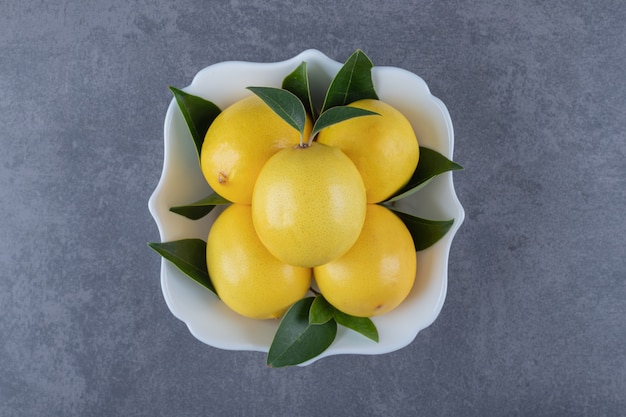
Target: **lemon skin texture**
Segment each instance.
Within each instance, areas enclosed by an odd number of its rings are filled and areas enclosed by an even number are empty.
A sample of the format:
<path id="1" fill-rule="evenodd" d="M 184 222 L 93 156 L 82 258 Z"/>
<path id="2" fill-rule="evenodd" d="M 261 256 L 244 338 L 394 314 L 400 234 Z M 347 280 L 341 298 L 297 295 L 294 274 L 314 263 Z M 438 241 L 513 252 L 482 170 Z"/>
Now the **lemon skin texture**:
<path id="1" fill-rule="evenodd" d="M 321 266 L 314 268 L 314 276 L 319 289 L 328 302 L 341 311 L 354 316 L 369 317 L 380 315 L 393 310 L 408 296 L 414 284 L 416 272 L 416 254 L 412 238 L 408 230 L 399 218 L 388 209 L 379 205 L 368 205 L 366 218 L 361 235 L 352 248 L 341 258 Z"/>
<path id="2" fill-rule="evenodd" d="M 304 297 L 309 288 L 311 280 L 311 269 L 291 266 L 281 262 L 268 252 L 257 237 L 252 222 L 251 209 L 249 205 L 233 204 L 218 216 L 209 233 L 207 241 L 207 264 L 210 277 L 220 299 L 233 310 L 243 316 L 256 319 L 278 318 L 294 303 Z"/>
<path id="3" fill-rule="evenodd" d="M 288 124 L 257 96 L 253 95 L 236 102 L 222 111 L 216 118 L 208 129 L 201 149 L 200 162 L 203 175 L 213 190 L 229 201 L 244 204 L 250 204 L 255 181 L 261 169 L 267 160 L 279 150 L 300 143 L 300 133 Z M 311 129 L 311 120 L 306 118 L 304 137 L 308 139 Z"/>
<path id="4" fill-rule="evenodd" d="M 308 148 L 292 147 L 279 151 L 266 163 L 258 177 L 252 200 L 252 213 L 255 229 L 260 239 L 272 254 L 285 263 L 303 267 L 311 267 L 326 263 L 341 256 L 354 244 L 360 233 L 364 221 L 366 206 L 365 187 L 358 171 L 350 159 L 340 149 L 313 142 Z"/>
<path id="5" fill-rule="evenodd" d="M 407 184 L 416 169 L 419 158 L 419 144 L 411 124 L 402 113 L 387 103 L 379 100 L 369 99 L 364 99 L 349 104 L 349 106 L 370 110 L 379 114 L 370 116 L 356 117 L 325 128 L 318 134 L 317 142 L 338 147 L 349 157 L 353 160 L 363 178 L 367 193 L 367 203 L 376 203 L 386 200 L 402 187 Z"/>

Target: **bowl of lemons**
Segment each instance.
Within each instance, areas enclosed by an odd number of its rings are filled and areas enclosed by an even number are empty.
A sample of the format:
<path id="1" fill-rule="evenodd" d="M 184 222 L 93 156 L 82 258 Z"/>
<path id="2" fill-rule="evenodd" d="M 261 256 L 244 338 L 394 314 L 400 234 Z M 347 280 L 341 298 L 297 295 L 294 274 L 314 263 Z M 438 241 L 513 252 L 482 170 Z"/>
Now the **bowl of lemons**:
<path id="1" fill-rule="evenodd" d="M 465 216 L 456 194 L 451 174 L 462 167 L 453 161 L 454 132 L 448 111 L 420 77 L 401 68 L 375 66 L 362 50 L 357 50 L 341 64 L 316 50 L 307 50 L 288 60 L 271 63 L 231 61 L 212 65 L 200 71 L 186 88 L 169 87 L 174 95 L 166 113 L 164 131 L 164 162 L 161 178 L 149 201 L 149 209 L 159 229 L 160 241 L 148 243 L 161 257 L 161 286 L 167 306 L 199 340 L 215 348 L 264 352 L 268 367 L 306 365 L 331 355 L 346 354 L 374 355 L 387 353 L 408 346 L 421 330 L 431 325 L 439 314 L 446 296 L 448 260 L 452 241 Z"/>

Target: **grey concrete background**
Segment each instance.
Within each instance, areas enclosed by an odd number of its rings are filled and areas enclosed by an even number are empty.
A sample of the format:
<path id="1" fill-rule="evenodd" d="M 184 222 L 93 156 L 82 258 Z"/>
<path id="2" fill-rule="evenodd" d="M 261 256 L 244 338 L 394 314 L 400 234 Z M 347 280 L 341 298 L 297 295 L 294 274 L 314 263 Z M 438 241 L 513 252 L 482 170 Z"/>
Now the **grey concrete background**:
<path id="1" fill-rule="evenodd" d="M 626 414 L 626 256 L 624 208 L 626 204 L 626 8 L 621 0 L 488 1 L 237 1 L 75 1 L 0 0 L 0 416 L 620 416 Z M 162 171 L 162 122 L 171 97 L 167 85 L 186 86 L 199 69 L 223 60 L 276 61 L 285 59 L 313 47 L 340 61 L 360 47 L 379 65 L 397 66 L 419 74 L 448 106 L 456 132 L 455 159 L 467 168 L 453 177 L 468 216 L 451 249 L 448 297 L 438 320 L 405 349 L 384 356 L 334 356 L 306 368 L 266 369 L 263 354 L 222 351 L 199 343 L 167 309 L 159 285 L 159 258 L 145 246 L 159 237 L 146 205 Z"/>

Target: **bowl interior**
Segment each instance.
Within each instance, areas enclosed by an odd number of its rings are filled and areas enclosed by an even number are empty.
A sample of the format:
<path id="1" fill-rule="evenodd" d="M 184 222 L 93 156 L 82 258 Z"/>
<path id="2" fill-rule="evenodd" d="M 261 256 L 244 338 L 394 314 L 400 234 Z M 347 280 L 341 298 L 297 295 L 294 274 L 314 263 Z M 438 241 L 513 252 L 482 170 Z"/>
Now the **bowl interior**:
<path id="1" fill-rule="evenodd" d="M 379 332 L 380 340 L 377 344 L 340 326 L 335 342 L 314 361 L 333 354 L 381 354 L 402 348 L 411 342 L 420 330 L 430 325 L 440 312 L 446 294 L 448 256 L 452 240 L 464 218 L 464 211 L 455 194 L 451 172 L 437 177 L 415 194 L 398 202 L 399 207 L 418 216 L 438 220 L 454 218 L 455 222 L 451 230 L 435 245 L 418 253 L 418 265 L 415 285 L 407 300 L 395 310 L 385 315 L 373 318 Z M 186 238 L 199 238 L 206 240 L 210 227 L 221 210 L 215 210 L 203 219 L 192 221 L 169 211 L 170 207 L 190 203 L 208 195 L 211 191 L 201 173 L 192 139 L 176 102 L 172 99 L 166 114 L 164 130 L 164 164 L 161 179 L 149 201 L 149 209 L 157 224 L 162 242 Z M 202 342 L 218 348 L 233 350 L 247 350 L 267 352 L 278 325 L 276 320 L 253 320 L 242 317 L 231 311 L 211 293 L 187 277 L 169 262 L 162 260 L 161 271 L 161 283 L 164 297 L 171 312 L 186 324 L 193 335 Z M 185 91 L 212 101 L 222 109 L 251 93 L 246 86 L 269 86 L 280 87 L 283 78 L 303 61 L 307 62 L 314 99 L 319 101 L 341 64 L 314 50 L 308 50 L 288 60 L 274 63 L 226 62 L 210 66 L 199 72 Z M 421 145 L 434 149 L 451 159 L 453 151 L 453 130 L 449 114 L 444 104 L 431 94 L 425 82 L 419 77 L 407 71 L 392 67 L 374 67 L 372 73 L 374 85 L 380 98 L 403 112 L 412 124 Z"/>

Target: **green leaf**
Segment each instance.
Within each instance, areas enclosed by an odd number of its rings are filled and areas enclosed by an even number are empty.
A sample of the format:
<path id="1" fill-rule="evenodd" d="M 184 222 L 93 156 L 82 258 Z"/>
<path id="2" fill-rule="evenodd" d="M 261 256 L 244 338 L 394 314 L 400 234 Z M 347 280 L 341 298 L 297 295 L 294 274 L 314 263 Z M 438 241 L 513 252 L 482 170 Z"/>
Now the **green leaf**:
<path id="1" fill-rule="evenodd" d="M 280 367 L 296 365 L 316 357 L 327 349 L 336 337 L 337 326 L 335 320 L 330 320 L 323 324 L 315 325 L 309 323 L 309 313 L 314 297 L 306 297 L 292 305 L 282 318 L 271 345 L 267 357 L 267 365 L 271 367 Z"/>
<path id="2" fill-rule="evenodd" d="M 193 203 L 187 205 L 171 207 L 169 210 L 192 220 L 200 219 L 209 213 L 218 205 L 224 205 L 232 203 L 214 192 L 208 196 Z"/>
<path id="3" fill-rule="evenodd" d="M 332 319 L 335 311 L 334 307 L 328 303 L 322 295 L 317 295 L 312 303 L 309 314 L 309 323 L 318 325 L 323 324 L 327 322 Z"/>
<path id="4" fill-rule="evenodd" d="M 170 86 L 169 88 L 173 94 L 183 115 L 195 144 L 198 157 L 199 157 L 203 142 L 208 129 L 216 117 L 220 114 L 221 110 L 215 104 L 200 97 L 189 94 L 179 89 Z"/>
<path id="5" fill-rule="evenodd" d="M 282 84 L 282 88 L 292 93 L 299 98 L 304 105 L 306 110 L 314 119 L 317 117 L 310 92 L 310 88 L 307 70 L 307 62 L 302 62 L 294 71 L 285 77 Z"/>
<path id="6" fill-rule="evenodd" d="M 313 137 L 321 130 L 332 125 L 352 118 L 365 116 L 378 115 L 378 113 L 359 108 L 346 106 L 337 106 L 329 109 L 320 115 L 313 128 L 311 135 Z"/>
<path id="7" fill-rule="evenodd" d="M 249 87 L 247 88 L 261 98 L 272 110 L 290 125 L 296 129 L 302 137 L 304 131 L 306 116 L 306 111 L 303 104 L 297 96 L 286 90 L 278 88 L 268 87 Z"/>
<path id="8" fill-rule="evenodd" d="M 335 321 L 339 324 L 355 331 L 376 342 L 379 342 L 379 336 L 376 327 L 370 318 L 364 317 L 358 317 L 350 315 L 335 309 L 334 316 Z"/>
<path id="9" fill-rule="evenodd" d="M 378 99 L 371 76 L 372 62 L 361 50 L 356 50 L 348 59 L 336 75 L 330 85 L 326 95 L 322 109 L 322 113 L 331 107 L 346 105 L 361 99 Z"/>
<path id="10" fill-rule="evenodd" d="M 159 243 L 158 242 L 148 243 L 148 246 L 154 250 L 167 260 L 173 263 L 179 269 L 189 277 L 208 289 L 214 293 L 216 292 L 209 275 L 206 260 L 206 242 L 200 239 L 183 239 L 181 240 Z"/>
<path id="11" fill-rule="evenodd" d="M 385 206 L 394 212 L 404 223 L 408 229 L 413 239 L 416 251 L 421 251 L 433 245 L 445 235 L 451 227 L 455 219 L 440 221 L 431 220 L 420 218 L 398 210 L 392 206 Z"/>
<path id="12" fill-rule="evenodd" d="M 407 184 L 393 195 L 385 202 L 391 202 L 399 200 L 408 196 L 414 193 L 426 185 L 429 180 L 442 173 L 449 171 L 463 169 L 462 166 L 448 159 L 438 152 L 428 148 L 420 147 L 420 156 L 418 164 L 413 175 Z"/>

